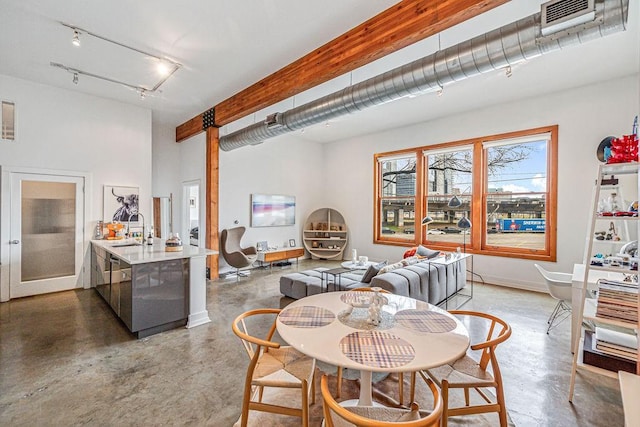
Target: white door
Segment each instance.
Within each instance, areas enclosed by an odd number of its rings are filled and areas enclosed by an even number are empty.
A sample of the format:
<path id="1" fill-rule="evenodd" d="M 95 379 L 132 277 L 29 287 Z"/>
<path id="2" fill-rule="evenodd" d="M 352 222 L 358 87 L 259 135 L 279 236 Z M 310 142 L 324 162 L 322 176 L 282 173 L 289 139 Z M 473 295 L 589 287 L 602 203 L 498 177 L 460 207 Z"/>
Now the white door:
<path id="1" fill-rule="evenodd" d="M 23 173 L 10 173 L 11 184 L 10 233 L 10 298 L 22 297 L 83 287 L 81 272 L 83 257 L 84 189 L 84 178 L 80 177 Z"/>

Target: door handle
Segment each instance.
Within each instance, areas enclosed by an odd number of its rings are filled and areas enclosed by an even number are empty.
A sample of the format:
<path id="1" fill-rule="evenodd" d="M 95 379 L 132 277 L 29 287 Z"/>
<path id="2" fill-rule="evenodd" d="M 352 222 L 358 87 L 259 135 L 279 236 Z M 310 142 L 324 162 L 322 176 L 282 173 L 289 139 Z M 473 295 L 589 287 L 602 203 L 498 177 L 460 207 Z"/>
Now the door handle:
<path id="1" fill-rule="evenodd" d="M 18 244 L 21 242 L 18 240 L 10 240 L 9 243 L 12 244 Z"/>

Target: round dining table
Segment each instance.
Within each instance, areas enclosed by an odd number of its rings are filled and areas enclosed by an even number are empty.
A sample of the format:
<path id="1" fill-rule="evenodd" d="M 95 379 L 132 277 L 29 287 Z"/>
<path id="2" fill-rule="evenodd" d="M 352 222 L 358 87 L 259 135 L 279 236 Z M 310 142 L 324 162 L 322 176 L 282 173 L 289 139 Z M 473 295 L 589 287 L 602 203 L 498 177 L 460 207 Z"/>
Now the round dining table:
<path id="1" fill-rule="evenodd" d="M 369 307 L 373 292 L 346 291 L 322 293 L 306 297 L 293 302 L 280 312 L 276 323 L 278 332 L 282 339 L 294 348 L 304 354 L 326 363 L 360 371 L 360 392 L 358 401 L 353 403 L 363 406 L 372 406 L 372 372 L 411 372 L 440 366 L 456 360 L 465 354 L 469 345 L 469 334 L 464 325 L 448 312 L 428 303 L 411 298 L 392 294 L 377 294 L 384 298 L 377 326 L 369 320 L 371 311 Z"/>

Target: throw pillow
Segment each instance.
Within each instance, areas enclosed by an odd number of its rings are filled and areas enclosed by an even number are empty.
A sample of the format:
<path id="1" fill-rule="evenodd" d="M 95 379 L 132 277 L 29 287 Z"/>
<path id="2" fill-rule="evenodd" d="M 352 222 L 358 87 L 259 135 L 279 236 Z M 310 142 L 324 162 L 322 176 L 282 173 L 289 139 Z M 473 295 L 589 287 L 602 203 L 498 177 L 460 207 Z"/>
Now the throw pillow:
<path id="1" fill-rule="evenodd" d="M 391 264 L 386 266 L 381 269 L 378 274 L 381 274 L 392 271 L 395 269 L 401 268 L 404 266 L 402 262 L 401 261 L 393 264 Z"/>
<path id="2" fill-rule="evenodd" d="M 432 250 L 420 245 L 416 251 L 416 255 L 417 255 L 424 258 L 431 259 L 437 257 L 440 253 L 440 251 Z"/>
<path id="3" fill-rule="evenodd" d="M 405 266 L 409 266 L 417 263 L 419 260 L 417 256 L 413 256 L 405 259 L 403 261 L 405 264 Z"/>
<path id="4" fill-rule="evenodd" d="M 406 258 L 414 256 L 416 254 L 417 246 L 406 251 L 405 252 L 403 255 L 403 258 Z"/>
<path id="5" fill-rule="evenodd" d="M 378 274 L 381 269 L 387 265 L 387 261 L 385 259 L 385 261 L 369 266 L 362 278 L 361 281 L 364 283 L 370 283 L 373 277 L 374 277 Z"/>

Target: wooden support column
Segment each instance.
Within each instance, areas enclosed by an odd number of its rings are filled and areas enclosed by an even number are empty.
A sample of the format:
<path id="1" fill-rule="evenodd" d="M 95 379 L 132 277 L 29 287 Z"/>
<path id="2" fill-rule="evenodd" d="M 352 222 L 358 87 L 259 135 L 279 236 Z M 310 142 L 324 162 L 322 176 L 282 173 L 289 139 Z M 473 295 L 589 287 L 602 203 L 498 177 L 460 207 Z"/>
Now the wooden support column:
<path id="1" fill-rule="evenodd" d="M 218 231 L 219 227 L 219 131 L 217 127 L 208 127 L 206 130 L 206 247 L 214 250 L 219 251 L 219 235 Z M 210 279 L 217 279 L 219 276 L 218 271 L 219 267 L 219 255 L 212 255 L 207 258 L 207 264 L 210 274 Z"/>

